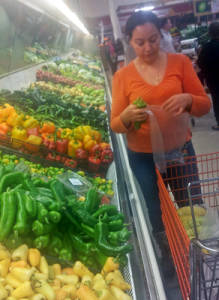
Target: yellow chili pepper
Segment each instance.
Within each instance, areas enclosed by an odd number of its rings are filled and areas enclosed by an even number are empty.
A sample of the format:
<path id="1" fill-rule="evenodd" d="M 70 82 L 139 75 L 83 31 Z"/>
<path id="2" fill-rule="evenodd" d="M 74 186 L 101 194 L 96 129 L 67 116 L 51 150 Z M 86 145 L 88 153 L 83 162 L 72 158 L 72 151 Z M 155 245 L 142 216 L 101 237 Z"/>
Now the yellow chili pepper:
<path id="1" fill-rule="evenodd" d="M 14 127 L 15 126 L 22 126 L 23 124 L 23 120 L 22 116 L 18 114 L 15 112 L 13 112 L 7 119 L 6 123 L 10 126 Z"/>
<path id="2" fill-rule="evenodd" d="M 43 273 L 36 272 L 34 273 L 34 277 L 37 281 L 42 280 L 43 280 L 47 281 L 48 279 L 48 275 Z"/>
<path id="3" fill-rule="evenodd" d="M 27 265 L 27 261 L 19 261 L 15 262 L 11 262 L 10 264 L 10 267 L 16 267 L 23 268 L 27 268 L 28 264 Z"/>
<path id="4" fill-rule="evenodd" d="M 9 297 L 10 297 L 10 296 L 14 290 L 14 288 L 10 285 L 6 285 L 5 288 L 7 292 Z"/>
<path id="5" fill-rule="evenodd" d="M 8 273 L 5 278 L 5 282 L 7 285 L 11 285 L 14 289 L 15 288 L 19 287 L 22 283 L 20 280 L 15 277 L 10 273 Z"/>
<path id="6" fill-rule="evenodd" d="M 59 279 L 54 279 L 53 281 L 49 283 L 52 288 L 55 292 L 60 290 L 61 288 L 61 283 Z"/>
<path id="7" fill-rule="evenodd" d="M 90 270 L 79 261 L 77 261 L 74 265 L 73 270 L 75 275 L 76 275 L 82 278 L 85 275 L 90 275 L 93 279 L 94 275 L 93 273 L 89 271 Z"/>
<path id="8" fill-rule="evenodd" d="M 105 280 L 111 285 L 117 286 L 117 287 L 123 291 L 131 289 L 131 286 L 129 284 L 122 280 L 122 279 L 112 272 L 111 272 L 106 276 Z"/>
<path id="9" fill-rule="evenodd" d="M 52 266 L 49 266 L 49 278 L 50 280 L 54 280 L 55 278 L 55 274 L 54 270 Z"/>
<path id="10" fill-rule="evenodd" d="M 57 275 L 61 275 L 61 266 L 59 264 L 56 264 L 52 265 L 55 275 L 56 276 Z"/>
<path id="11" fill-rule="evenodd" d="M 62 290 L 57 291 L 55 292 L 56 294 L 56 300 L 62 300 L 66 299 L 68 295 L 66 291 Z"/>
<path id="12" fill-rule="evenodd" d="M 70 284 L 68 284 L 64 285 L 61 289 L 61 290 L 66 291 L 69 296 L 70 294 L 69 298 L 71 298 L 73 300 L 77 297 L 76 292 L 77 291 L 75 286 Z"/>
<path id="13" fill-rule="evenodd" d="M 116 286 L 112 285 L 111 286 L 111 291 L 112 295 L 116 298 L 114 299 L 130 300 L 132 300 L 132 298 L 121 290 L 121 289 Z"/>
<path id="14" fill-rule="evenodd" d="M 71 140 L 68 145 L 68 155 L 74 157 L 75 157 L 75 154 L 77 149 L 81 149 L 83 146 L 81 142 L 76 140 Z"/>
<path id="15" fill-rule="evenodd" d="M 48 277 L 49 273 L 49 269 L 48 264 L 45 257 L 43 256 L 41 256 L 40 261 L 38 268 L 40 272 L 47 275 Z"/>
<path id="16" fill-rule="evenodd" d="M 6 290 L 2 284 L 1 282 L 0 284 L 0 300 L 2 300 L 8 297 L 8 294 Z"/>
<path id="17" fill-rule="evenodd" d="M 17 139 L 23 141 L 25 141 L 27 138 L 27 134 L 26 130 L 21 127 L 15 126 L 13 129 L 12 134 L 12 138 Z M 13 147 L 18 148 L 22 146 L 24 144 L 20 142 L 14 140 L 12 144 L 13 144 Z"/>
<path id="18" fill-rule="evenodd" d="M 3 250 L 0 250 L 0 260 L 2 260 L 8 258 L 9 256 L 7 252 Z"/>
<path id="19" fill-rule="evenodd" d="M 49 283 L 44 280 L 40 280 L 39 283 L 38 281 L 35 287 L 35 291 L 38 293 L 43 294 L 46 298 L 48 300 L 55 300 L 56 296 L 55 292 L 49 284 Z"/>
<path id="20" fill-rule="evenodd" d="M 10 263 L 10 259 L 8 258 L 6 258 L 0 262 L 0 276 L 4 278 L 7 274 L 9 269 Z"/>
<path id="21" fill-rule="evenodd" d="M 15 261 L 24 260 L 22 261 L 27 261 L 28 251 L 29 250 L 27 245 L 24 244 L 20 246 L 16 249 L 14 251 L 12 254 L 12 260 Z"/>
<path id="22" fill-rule="evenodd" d="M 109 257 L 106 262 L 101 272 L 102 275 L 105 276 L 109 273 L 115 270 L 119 269 L 119 264 L 117 261 L 116 263 L 116 259 L 112 257 Z"/>
<path id="23" fill-rule="evenodd" d="M 6 300 L 18 300 L 14 297 L 10 297 L 12 296 L 8 297 L 7 296 Z"/>
<path id="24" fill-rule="evenodd" d="M 100 144 L 101 143 L 101 139 L 102 137 L 100 132 L 93 130 L 92 129 L 92 133 L 94 137 L 94 140 L 98 143 L 96 144 Z"/>
<path id="25" fill-rule="evenodd" d="M 22 268 L 14 267 L 10 267 L 9 270 L 12 275 L 18 279 L 23 282 L 28 281 L 29 281 L 32 275 L 34 274 L 35 270 L 33 269 Z"/>
<path id="26" fill-rule="evenodd" d="M 42 294 L 34 294 L 33 296 L 29 297 L 29 300 L 46 300 L 46 297 Z"/>
<path id="27" fill-rule="evenodd" d="M 66 284 L 72 284 L 76 286 L 77 286 L 79 280 L 77 275 L 56 275 L 56 279 L 59 279 L 61 283 Z"/>
<path id="28" fill-rule="evenodd" d="M 35 128 L 39 126 L 39 122 L 35 119 L 32 117 L 29 118 L 25 121 L 23 123 L 23 127 L 26 129 L 30 129 Z"/>
<path id="29" fill-rule="evenodd" d="M 19 299 L 23 298 L 30 297 L 34 294 L 34 288 L 31 282 L 29 281 L 27 281 L 23 283 L 17 288 L 12 292 L 11 296 L 16 298 Z"/>
<path id="30" fill-rule="evenodd" d="M 39 265 L 41 257 L 41 254 L 39 250 L 37 249 L 30 248 L 28 252 L 28 261 L 30 262 L 31 266 L 36 267 L 38 265 Z"/>
<path id="31" fill-rule="evenodd" d="M 97 142 L 89 135 L 85 135 L 84 137 L 83 144 L 83 148 L 87 151 L 89 151 L 90 148 L 97 144 Z"/>

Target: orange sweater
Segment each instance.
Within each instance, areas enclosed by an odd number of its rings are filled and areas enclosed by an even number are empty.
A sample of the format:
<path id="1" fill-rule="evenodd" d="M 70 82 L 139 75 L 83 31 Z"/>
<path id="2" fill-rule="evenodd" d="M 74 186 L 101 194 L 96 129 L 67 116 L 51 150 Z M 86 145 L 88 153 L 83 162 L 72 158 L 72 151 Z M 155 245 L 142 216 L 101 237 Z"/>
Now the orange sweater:
<path id="1" fill-rule="evenodd" d="M 114 132 L 119 133 L 126 133 L 127 136 L 128 146 L 132 151 L 148 153 L 152 153 L 152 149 L 150 137 L 149 118 L 141 126 L 140 130 L 137 131 L 132 128 L 127 129 L 122 122 L 120 116 L 124 109 L 140 96 L 150 105 L 161 105 L 173 95 L 184 93 L 188 93 L 192 96 L 193 102 L 190 114 L 196 117 L 200 117 L 208 113 L 211 107 L 211 103 L 200 82 L 196 74 L 190 61 L 186 56 L 178 54 L 168 54 L 168 58 L 166 70 L 163 80 L 156 86 L 152 86 L 145 81 L 138 72 L 133 62 L 128 65 L 117 72 L 113 78 L 111 122 L 111 127 Z M 187 141 L 191 138 L 190 128 L 188 128 Z"/>

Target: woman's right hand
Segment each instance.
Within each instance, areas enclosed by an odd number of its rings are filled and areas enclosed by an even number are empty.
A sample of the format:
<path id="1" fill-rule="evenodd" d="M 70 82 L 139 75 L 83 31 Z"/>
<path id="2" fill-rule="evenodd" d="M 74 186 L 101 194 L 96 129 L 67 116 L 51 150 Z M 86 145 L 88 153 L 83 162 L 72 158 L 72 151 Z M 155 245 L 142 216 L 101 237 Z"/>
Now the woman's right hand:
<path id="1" fill-rule="evenodd" d="M 120 116 L 122 121 L 124 125 L 127 129 L 130 127 L 132 122 L 139 121 L 145 121 L 147 118 L 147 114 L 145 108 L 140 109 L 136 107 L 138 106 L 136 105 L 131 104 L 122 112 Z"/>

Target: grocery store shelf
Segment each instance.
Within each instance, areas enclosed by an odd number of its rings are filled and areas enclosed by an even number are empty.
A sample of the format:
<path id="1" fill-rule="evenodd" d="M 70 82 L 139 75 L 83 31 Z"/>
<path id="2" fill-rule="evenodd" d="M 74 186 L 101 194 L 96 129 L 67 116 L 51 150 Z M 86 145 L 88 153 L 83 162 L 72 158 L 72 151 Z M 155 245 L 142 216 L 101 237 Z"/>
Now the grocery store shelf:
<path id="1" fill-rule="evenodd" d="M 122 201 L 122 208 L 129 206 L 130 213 L 132 216 L 132 221 L 137 241 L 133 241 L 139 245 L 135 248 L 134 255 L 132 252 L 130 255 L 131 268 L 134 276 L 134 283 L 137 299 L 154 299 L 165 300 L 166 297 L 159 269 L 152 244 L 149 232 L 139 197 L 139 195 L 132 172 L 129 166 L 127 153 L 123 135 L 116 135 L 111 132 L 111 136 L 114 147 L 115 158 L 116 162 L 116 170 L 118 174 L 118 188 L 126 192 L 126 197 Z M 111 102 L 112 102 L 110 89 L 108 85 L 105 72 L 106 90 L 108 99 L 107 103 L 108 109 L 108 114 L 110 115 Z M 141 282 L 146 287 L 143 294 Z M 140 263 L 140 268 L 135 267 L 136 263 Z M 124 198 L 124 193 L 121 194 Z"/>

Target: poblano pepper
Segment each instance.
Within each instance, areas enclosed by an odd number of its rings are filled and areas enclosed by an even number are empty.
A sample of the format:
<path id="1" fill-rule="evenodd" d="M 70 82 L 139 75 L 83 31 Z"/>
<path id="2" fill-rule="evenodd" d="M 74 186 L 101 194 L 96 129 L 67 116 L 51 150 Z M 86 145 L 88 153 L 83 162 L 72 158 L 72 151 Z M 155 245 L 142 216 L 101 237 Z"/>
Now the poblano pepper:
<path id="1" fill-rule="evenodd" d="M 40 250 L 46 248 L 49 244 L 50 238 L 48 234 L 47 235 L 43 235 L 38 237 L 35 239 L 34 238 L 33 245 L 34 247 Z"/>
<path id="2" fill-rule="evenodd" d="M 96 188 L 90 188 L 86 193 L 84 204 L 84 209 L 90 213 L 91 214 L 93 214 L 99 207 L 101 203 L 101 199 L 97 192 Z"/>
<path id="3" fill-rule="evenodd" d="M 8 174 L 7 174 L 2 177 L 0 181 L 0 193 L 1 195 L 3 191 L 9 187 L 13 185 L 17 185 L 23 183 L 24 180 L 32 178 L 30 176 L 30 175 L 23 172 L 16 172 Z"/>
<path id="4" fill-rule="evenodd" d="M 69 231 L 69 237 L 73 248 L 76 252 L 81 253 L 81 254 L 86 256 L 90 256 L 94 255 L 95 249 L 94 250 L 94 245 L 91 243 L 84 243 L 79 235 L 73 234 L 72 235 Z"/>
<path id="5" fill-rule="evenodd" d="M 10 232 L 14 223 L 16 215 L 17 201 L 13 193 L 9 193 L 5 192 L 0 197 L 0 242 L 3 242 Z"/>
<path id="6" fill-rule="evenodd" d="M 61 250 L 60 249 L 59 258 L 60 259 L 68 261 L 71 261 L 72 259 L 72 244 L 68 234 L 68 232 L 66 232 L 64 236 L 63 242 L 63 246 Z"/>
<path id="7" fill-rule="evenodd" d="M 146 108 L 147 106 L 146 102 L 144 102 L 144 100 L 139 97 L 138 98 L 138 99 L 134 101 L 133 100 L 133 105 L 136 105 L 138 109 Z M 141 128 L 141 124 L 146 122 L 144 121 L 135 121 L 134 124 L 134 128 L 135 130 L 139 130 Z"/>

